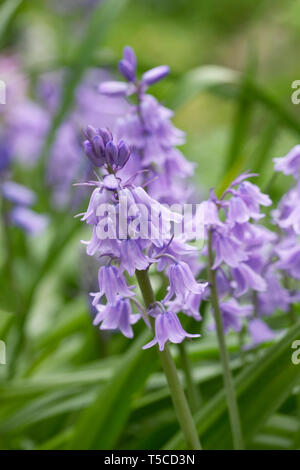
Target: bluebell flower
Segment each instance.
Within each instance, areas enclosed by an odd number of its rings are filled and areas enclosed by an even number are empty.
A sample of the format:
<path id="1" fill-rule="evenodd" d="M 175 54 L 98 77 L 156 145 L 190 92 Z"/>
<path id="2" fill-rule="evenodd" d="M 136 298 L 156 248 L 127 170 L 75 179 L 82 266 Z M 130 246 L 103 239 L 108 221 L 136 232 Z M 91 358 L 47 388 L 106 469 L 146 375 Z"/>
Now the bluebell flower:
<path id="1" fill-rule="evenodd" d="M 135 324 L 140 318 L 140 314 L 133 314 L 132 311 L 129 299 L 118 298 L 115 305 L 107 304 L 106 305 L 98 304 L 97 307 L 98 312 L 95 317 L 93 324 L 96 325 L 100 325 L 100 330 L 112 330 L 119 329 L 123 335 L 129 338 L 133 338 L 133 331 L 131 325 Z"/>
<path id="2" fill-rule="evenodd" d="M 130 297 L 136 295 L 132 292 L 133 286 L 128 287 L 125 279 L 123 275 L 118 268 L 112 265 L 104 266 L 99 268 L 98 275 L 99 292 L 94 295 L 93 305 L 98 304 L 102 297 L 105 295 L 108 303 L 111 305 L 115 305 L 117 302 L 120 296 Z"/>
<path id="3" fill-rule="evenodd" d="M 167 310 L 163 312 L 159 312 L 155 314 L 155 338 L 143 347 L 144 350 L 158 344 L 160 352 L 162 351 L 167 341 L 174 343 L 180 343 L 186 338 L 195 338 L 201 336 L 198 334 L 190 334 L 185 331 L 182 327 L 178 318 L 176 314 L 170 310 Z"/>

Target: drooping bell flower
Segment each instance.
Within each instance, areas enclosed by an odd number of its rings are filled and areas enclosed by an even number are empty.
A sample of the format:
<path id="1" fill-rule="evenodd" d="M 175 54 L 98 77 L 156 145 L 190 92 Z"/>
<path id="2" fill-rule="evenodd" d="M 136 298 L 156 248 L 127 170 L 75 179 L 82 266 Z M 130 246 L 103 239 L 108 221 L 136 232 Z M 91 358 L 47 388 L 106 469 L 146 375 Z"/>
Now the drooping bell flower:
<path id="1" fill-rule="evenodd" d="M 115 305 L 108 304 L 104 305 L 102 304 L 98 304 L 97 307 L 98 312 L 95 317 L 93 324 L 97 326 L 100 324 L 99 328 L 102 330 L 114 330 L 119 329 L 123 335 L 128 338 L 132 338 L 133 334 L 132 325 L 136 323 L 140 318 L 140 314 L 133 314 L 132 311 L 129 299 L 125 298 L 118 298 Z"/>
<path id="2" fill-rule="evenodd" d="M 180 343 L 186 338 L 191 338 L 200 337 L 200 334 L 190 334 L 185 331 L 182 327 L 178 318 L 176 314 L 169 310 L 165 310 L 167 311 L 156 312 L 155 317 L 155 334 L 154 339 L 144 346 L 143 345 L 143 349 L 146 349 L 158 344 L 160 352 L 162 351 L 167 341 L 174 343 Z"/>

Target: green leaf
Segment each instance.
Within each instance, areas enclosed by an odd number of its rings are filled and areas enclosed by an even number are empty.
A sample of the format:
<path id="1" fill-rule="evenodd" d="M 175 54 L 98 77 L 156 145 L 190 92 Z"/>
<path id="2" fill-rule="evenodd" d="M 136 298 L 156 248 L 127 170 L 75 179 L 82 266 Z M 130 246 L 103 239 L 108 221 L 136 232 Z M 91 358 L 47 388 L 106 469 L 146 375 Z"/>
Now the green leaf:
<path id="1" fill-rule="evenodd" d="M 224 98 L 239 99 L 241 87 L 244 87 L 244 92 L 248 94 L 248 99 L 262 104 L 265 108 L 271 112 L 274 118 L 278 118 L 278 121 L 288 129 L 300 136 L 300 121 L 282 105 L 276 96 L 275 96 L 254 80 L 251 76 L 244 75 L 232 69 L 219 66 L 201 66 L 188 72 L 179 80 L 174 89 L 168 103 L 172 108 L 181 107 L 195 97 L 204 92 L 211 92 L 223 96 Z"/>
<path id="2" fill-rule="evenodd" d="M 23 0 L 6 0 L 6 2 L 1 6 L 0 11 L 0 42 L 2 42 L 6 31 L 9 24 L 19 7 L 23 2 Z"/>
<path id="3" fill-rule="evenodd" d="M 286 333 L 284 337 L 268 350 L 252 364 L 245 369 L 234 379 L 244 436 L 248 443 L 266 421 L 279 407 L 289 395 L 295 385 L 299 380 L 299 367 L 293 364 L 291 360 L 291 343 L 300 337 L 300 324 L 298 323 Z M 230 448 L 232 444 L 224 390 L 222 390 L 211 399 L 195 416 L 197 427 L 204 448 L 209 449 Z M 184 448 L 183 434 L 179 433 L 165 445 L 166 449 L 179 449 Z"/>
<path id="4" fill-rule="evenodd" d="M 32 402 L 21 407 L 17 412 L 13 413 L 1 420 L 0 427 L 0 433 L 9 433 L 17 431 L 21 432 L 27 427 L 59 415 L 80 409 L 89 404 L 94 399 L 96 394 L 95 390 L 91 390 L 84 393 L 71 394 L 70 391 L 62 391 L 48 394 L 45 396 L 40 397 Z"/>
<path id="5" fill-rule="evenodd" d="M 216 91 L 222 87 L 230 88 L 234 85 L 235 86 L 234 91 L 238 84 L 240 75 L 239 73 L 231 69 L 219 66 L 201 66 L 186 73 L 176 86 L 169 103 L 171 108 L 177 108 L 182 106 L 197 96 L 198 94 L 209 91 Z"/>
<path id="6" fill-rule="evenodd" d="M 47 255 L 41 264 L 41 266 L 36 270 L 36 274 L 33 279 L 30 288 L 26 294 L 22 307 L 22 311 L 19 312 L 16 318 L 15 324 L 17 331 L 17 338 L 14 347 L 12 348 L 10 366 L 10 376 L 14 376 L 17 358 L 21 352 L 25 339 L 25 326 L 28 314 L 32 305 L 38 286 L 53 267 L 69 243 L 72 243 L 74 235 L 82 228 L 80 224 L 71 220 L 67 226 L 62 228 L 59 234 L 55 234 L 54 239 L 48 251 Z"/>
<path id="7" fill-rule="evenodd" d="M 231 138 L 229 144 L 227 154 L 225 160 L 224 172 L 230 173 L 233 166 L 241 165 L 244 160 L 243 152 L 243 148 L 245 144 L 250 123 L 251 114 L 253 109 L 254 101 L 248 89 L 248 84 L 254 81 L 254 62 L 252 56 L 250 57 L 249 63 L 245 72 L 242 76 L 240 82 L 239 90 L 237 98 L 237 109 L 233 121 Z"/>
<path id="8" fill-rule="evenodd" d="M 36 447 L 35 450 L 62 450 L 64 449 L 67 442 L 71 439 L 72 433 L 72 429 L 67 429 L 58 434 L 57 434 L 53 437 L 45 442 L 44 442 Z"/>
<path id="9" fill-rule="evenodd" d="M 26 400 L 42 393 L 54 391 L 62 389 L 65 390 L 69 390 L 77 386 L 88 386 L 103 383 L 111 379 L 115 365 L 115 359 L 113 357 L 96 362 L 91 368 L 88 364 L 83 369 L 72 372 L 54 374 L 50 374 L 43 376 L 39 376 L 31 378 L 19 379 L 0 384 L 0 399 L 8 401 L 17 400 Z"/>
<path id="10" fill-rule="evenodd" d="M 238 102 L 237 112 L 234 120 L 232 134 L 228 151 L 225 161 L 225 175 L 219 187 L 219 192 L 222 192 L 229 182 L 237 176 L 245 167 L 247 161 L 247 157 L 243 149 L 251 111 L 255 104 L 261 104 L 270 114 L 274 122 L 283 126 L 300 137 L 300 120 L 295 116 L 271 93 L 257 82 L 254 78 L 252 73 L 241 74 L 231 69 L 217 66 L 203 66 L 192 70 L 185 74 L 181 80 L 176 84 L 169 102 L 170 107 L 181 107 L 201 93 L 210 92 L 224 97 L 232 99 Z M 276 129 L 273 124 L 271 129 L 267 133 L 260 150 L 261 154 L 259 161 L 255 161 L 253 165 L 260 167 L 262 166 L 263 159 L 269 147 L 266 148 L 270 140 L 272 141 L 274 137 Z M 249 169 L 253 170 L 252 165 Z"/>
<path id="11" fill-rule="evenodd" d="M 289 438 L 279 436 L 275 436 L 270 434 L 261 433 L 255 436 L 251 449 L 260 450 L 291 450 L 293 447 L 293 440 Z"/>
<path id="12" fill-rule="evenodd" d="M 73 449 L 113 449 L 124 427 L 130 413 L 134 396 L 140 392 L 149 376 L 157 366 L 157 354 L 156 350 L 152 349 L 144 351 L 140 348 L 149 340 L 149 333 L 145 331 L 132 345 L 120 361 L 111 380 L 101 390 L 95 402 L 82 413 L 79 420 L 75 425 L 74 435 L 69 446 Z"/>

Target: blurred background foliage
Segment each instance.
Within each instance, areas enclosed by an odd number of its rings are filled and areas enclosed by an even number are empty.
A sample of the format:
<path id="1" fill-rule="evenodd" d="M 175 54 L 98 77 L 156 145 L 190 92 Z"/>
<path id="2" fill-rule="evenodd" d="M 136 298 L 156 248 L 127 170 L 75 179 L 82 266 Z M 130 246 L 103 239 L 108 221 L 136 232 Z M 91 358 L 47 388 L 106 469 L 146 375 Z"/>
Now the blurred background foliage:
<path id="1" fill-rule="evenodd" d="M 54 119 L 37 168 L 27 170 L 18 167 L 14 169 L 17 179 L 38 191 L 40 211 L 50 211 L 48 190 L 43 181 L 43 163 L 47 158 L 57 128 L 72 109 L 75 90 L 88 67 L 106 67 L 114 73 L 124 45 L 132 45 L 139 59 L 139 72 L 160 64 L 170 64 L 171 74 L 164 82 L 153 87 L 153 95 L 176 111 L 174 123 L 188 134 L 183 153 L 197 164 L 195 180 L 204 197 L 212 185 L 219 190 L 242 170 L 248 169 L 260 172 L 259 182 L 264 187 L 272 176 L 272 158 L 283 155 L 300 140 L 299 108 L 291 103 L 291 83 L 299 77 L 298 47 L 300 36 L 300 5 L 298 1 L 260 0 L 189 0 L 108 0 L 104 2 L 84 0 L 7 0 L 0 3 L 0 41 L 2 53 L 20 55 L 32 88 L 43 72 L 66 68 L 68 72 L 64 85 L 61 105 Z M 35 239 L 26 238 L 16 228 L 10 231 L 11 242 L 10 277 L 5 262 L 1 263 L 0 336 L 7 343 L 7 366 L 0 365 L 0 448 L 32 449 L 87 448 L 183 448 L 165 380 L 159 368 L 154 351 L 140 351 L 146 341 L 143 332 L 136 328 L 136 340 L 130 341 L 118 334 L 101 334 L 92 326 L 86 293 L 95 281 L 96 266 L 90 264 L 79 241 L 89 236 L 71 211 L 55 213 L 52 209 L 50 225 L 46 233 Z M 228 341 L 248 448 L 298 448 L 300 444 L 298 375 L 290 360 L 290 344 L 300 333 L 296 325 L 279 343 L 247 352 L 240 358 L 238 339 L 233 333 L 228 336 Z M 216 341 L 215 337 L 202 326 L 203 340 L 187 345 L 197 384 L 201 388 L 202 406 L 196 417 L 205 448 L 231 448 L 231 444 Z M 279 177 L 272 187 L 271 197 L 276 201 L 290 180 Z M 286 317 L 279 315 L 272 319 L 275 328 L 286 326 Z M 2 226 L 1 260 L 6 256 L 5 234 Z M 180 367 L 177 350 L 173 349 L 175 358 Z"/>

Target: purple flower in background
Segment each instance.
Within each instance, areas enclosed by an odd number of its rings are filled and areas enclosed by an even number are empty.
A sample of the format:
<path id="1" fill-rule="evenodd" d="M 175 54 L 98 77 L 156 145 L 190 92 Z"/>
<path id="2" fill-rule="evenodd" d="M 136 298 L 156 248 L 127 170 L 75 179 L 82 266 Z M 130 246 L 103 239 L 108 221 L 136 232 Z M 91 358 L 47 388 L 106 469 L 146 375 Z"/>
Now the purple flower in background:
<path id="1" fill-rule="evenodd" d="M 288 273 L 288 275 L 300 281 L 300 244 L 297 238 L 291 237 L 286 239 L 275 247 L 275 251 L 279 259 L 276 263 L 277 268 L 284 271 Z"/>
<path id="2" fill-rule="evenodd" d="M 300 167 L 300 145 L 296 145 L 285 157 L 278 158 L 274 158 L 274 163 L 275 163 L 274 167 L 276 172 L 281 172 L 286 175 L 293 175 L 295 179 L 299 179 Z"/>
<path id="3" fill-rule="evenodd" d="M 10 143 L 12 149 L 12 153 L 16 159 L 24 164 L 31 166 L 35 164 L 41 152 L 42 148 L 50 123 L 50 117 L 46 110 L 41 107 L 37 104 L 26 99 L 8 112 L 7 119 L 7 132 Z"/>
<path id="4" fill-rule="evenodd" d="M 47 216 L 43 214 L 39 214 L 27 207 L 17 206 L 12 209 L 10 213 L 10 218 L 13 224 L 14 224 L 22 229 L 30 235 L 38 235 L 43 232 L 46 228 L 48 224 L 49 220 Z"/>
<path id="5" fill-rule="evenodd" d="M 234 279 L 235 283 L 235 295 L 238 296 L 244 295 L 250 288 L 256 291 L 261 292 L 266 290 L 267 285 L 263 277 L 252 269 L 250 266 L 245 263 L 240 263 L 237 267 L 232 269 L 232 275 Z"/>
<path id="6" fill-rule="evenodd" d="M 244 305 L 239 304 L 234 298 L 230 298 L 229 300 L 220 302 L 220 308 L 222 316 L 224 332 L 227 333 L 230 328 L 237 332 L 240 332 L 242 328 L 242 320 L 247 317 L 251 314 L 253 310 L 252 306 L 248 304 Z"/>
<path id="7" fill-rule="evenodd" d="M 33 236 L 42 233 L 48 225 L 50 219 L 44 214 L 38 214 L 28 207 L 34 204 L 36 200 L 36 194 L 28 188 L 12 181 L 3 181 L 1 188 L 2 196 L 11 203 L 15 205 L 8 214 L 10 222 L 23 230 L 28 234 Z"/>
<path id="8" fill-rule="evenodd" d="M 106 164 L 109 172 L 111 168 L 115 171 L 122 169 L 127 162 L 130 155 L 130 150 L 128 145 L 121 139 L 117 144 L 113 141 L 112 133 L 107 129 L 96 129 L 89 125 L 86 131 L 87 140 L 83 144 L 85 152 L 93 165 L 100 168 Z"/>
<path id="9" fill-rule="evenodd" d="M 23 65 L 20 58 L 16 55 L 3 55 L 3 53 L 0 57 L 0 75 L 6 86 L 6 104 L 4 105 L 0 104 L 0 117 L 2 113 L 2 117 L 6 114 L 9 108 L 10 110 L 17 106 L 19 102 L 23 100 L 25 95 L 28 91 L 28 81 L 24 72 L 23 71 Z"/>
<path id="10" fill-rule="evenodd" d="M 211 192 L 211 202 L 215 207 L 213 217 L 206 213 L 206 224 L 212 231 L 212 247 L 215 253 L 213 268 L 216 272 L 216 281 L 218 293 L 220 300 L 220 308 L 223 320 L 224 331 L 227 332 L 231 328 L 237 332 L 241 331 L 243 323 L 243 318 L 249 322 L 257 310 L 262 315 L 266 315 L 271 301 L 267 298 L 273 295 L 269 288 L 271 279 L 265 279 L 265 275 L 274 255 L 274 245 L 277 241 L 277 235 L 258 223 L 265 216 L 261 212 L 261 206 L 269 206 L 271 201 L 268 195 L 262 193 L 258 187 L 246 180 L 251 176 L 256 176 L 245 172 L 237 178 L 224 192 L 219 200 Z M 219 223 L 218 212 L 222 212 L 222 224 Z M 262 311 L 258 310 L 261 305 L 266 306 Z M 274 299 L 274 303 L 279 307 L 279 302 Z M 253 305 L 249 305 L 249 299 L 253 300 Z M 281 301 L 281 305 L 285 304 L 286 299 Z"/>
<path id="11" fill-rule="evenodd" d="M 8 200 L 16 204 L 27 206 L 30 206 L 34 204 L 36 200 L 36 196 L 35 193 L 26 187 L 17 183 L 10 181 L 5 181 L 2 185 L 2 195 Z"/>
<path id="12" fill-rule="evenodd" d="M 155 335 L 154 339 L 144 346 L 143 345 L 143 349 L 149 348 L 157 344 L 159 345 L 159 349 L 161 352 L 164 348 L 166 342 L 169 341 L 173 343 L 181 343 L 185 338 L 189 338 L 200 337 L 200 334 L 190 334 L 185 331 L 182 327 L 178 318 L 176 314 L 169 310 L 155 314 Z"/>
<path id="13" fill-rule="evenodd" d="M 74 181 L 74 177 L 81 172 L 84 174 L 87 173 L 87 168 L 84 164 L 80 142 L 74 128 L 73 122 L 65 122 L 57 131 L 55 140 L 50 152 L 47 168 L 47 183 L 52 187 L 52 200 L 55 206 L 60 208 L 70 204 L 72 196 L 72 184 Z"/>
<path id="14" fill-rule="evenodd" d="M 116 120 L 128 110 L 128 105 L 124 99 L 112 99 L 98 95 L 97 86 L 100 80 L 106 79 L 111 76 L 102 70 L 90 69 L 85 75 L 82 82 L 76 90 L 75 103 L 71 112 L 57 131 L 47 163 L 45 179 L 51 188 L 53 205 L 60 208 L 77 202 L 73 199 L 72 183 L 84 175 L 88 178 L 91 171 L 90 163 L 83 159 L 82 146 L 82 129 L 88 121 L 93 126 L 107 125 L 114 130 Z M 61 99 L 65 75 L 65 70 L 43 74 L 39 77 L 36 88 L 33 92 L 33 98 L 27 98 L 27 86 L 21 86 L 22 81 L 18 78 L 14 84 L 15 69 L 12 77 L 8 76 L 9 90 L 8 102 L 3 113 L 3 135 L 10 158 L 29 166 L 36 164 L 42 150 L 53 116 L 57 112 Z M 121 147 L 121 158 L 125 158 L 123 149 Z"/>
<path id="15" fill-rule="evenodd" d="M 125 96 L 134 93 L 138 93 L 145 92 L 148 86 L 152 85 L 166 77 L 170 71 L 169 67 L 165 65 L 159 66 L 149 70 L 143 74 L 140 81 L 136 81 L 136 71 L 137 63 L 134 50 L 129 46 L 125 46 L 123 53 L 123 57 L 119 63 L 119 71 L 129 83 L 128 85 L 121 82 L 107 82 L 99 84 L 99 90 L 101 94 L 112 96 L 121 95 Z"/>
<path id="16" fill-rule="evenodd" d="M 3 141 L 4 140 L 2 136 L 0 136 L 1 141 L 0 146 L 0 175 L 9 169 L 9 168 L 11 164 L 11 154 L 8 143 Z"/>
<path id="17" fill-rule="evenodd" d="M 238 267 L 240 263 L 248 259 L 248 255 L 243 249 L 240 242 L 228 232 L 227 234 L 223 231 L 215 230 L 213 234 L 213 247 L 216 253 L 216 256 L 214 264 L 213 269 L 215 269 L 220 266 L 223 262 L 233 268 Z"/>
<path id="18" fill-rule="evenodd" d="M 266 281 L 267 285 L 266 291 L 259 294 L 257 298 L 258 306 L 258 310 L 261 315 L 271 315 L 278 309 L 284 312 L 288 311 L 293 300 L 292 296 L 288 289 L 284 288 L 281 283 L 282 279 L 282 275 L 281 275 L 273 264 L 267 271 L 264 277 Z"/>
<path id="19" fill-rule="evenodd" d="M 275 335 L 274 332 L 269 328 L 267 324 L 260 319 L 259 318 L 255 318 L 251 320 L 250 320 L 248 325 L 248 329 L 251 337 L 251 344 L 247 345 L 247 349 L 252 348 L 259 345 L 259 344 L 274 340 Z"/>

